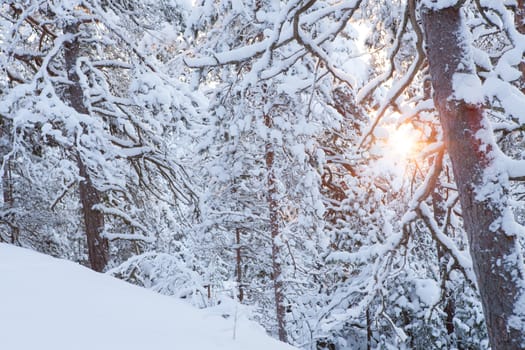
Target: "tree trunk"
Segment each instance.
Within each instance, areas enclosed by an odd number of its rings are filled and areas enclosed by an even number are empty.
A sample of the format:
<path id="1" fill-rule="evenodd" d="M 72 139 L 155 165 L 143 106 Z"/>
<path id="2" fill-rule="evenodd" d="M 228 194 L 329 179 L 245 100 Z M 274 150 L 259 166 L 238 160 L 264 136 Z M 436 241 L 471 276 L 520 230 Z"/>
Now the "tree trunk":
<path id="1" fill-rule="evenodd" d="M 267 172 L 267 200 L 269 208 L 269 217 L 272 246 L 272 265 L 273 273 L 272 277 L 274 285 L 274 292 L 276 311 L 276 316 L 279 340 L 286 342 L 287 340 L 285 325 L 285 313 L 283 289 L 282 276 L 282 271 L 279 254 L 280 248 L 277 241 L 280 234 L 279 225 L 279 218 L 277 194 L 276 181 L 274 167 L 274 151 L 273 146 L 269 140 L 265 146 L 265 157 Z M 273 126 L 271 116 L 265 114 L 264 118 L 265 126 L 270 130 Z"/>
<path id="2" fill-rule="evenodd" d="M 480 131 L 489 132 L 489 122 L 485 117 L 481 106 L 468 104 L 464 101 L 456 99 L 453 95 L 452 78 L 455 73 L 474 73 L 464 34 L 465 29 L 459 6 L 435 10 L 428 10 L 423 13 L 428 59 L 434 93 L 434 101 L 439 113 L 444 135 L 444 139 L 452 164 L 456 183 L 458 188 L 464 223 L 486 321 L 491 346 L 493 350 L 506 349 L 519 349 L 525 347 L 525 333 L 512 322 L 520 290 L 518 286 L 524 281 L 520 265 L 523 258 L 517 255 L 517 237 L 505 231 L 502 225 L 508 200 L 504 186 L 497 182 L 491 184 L 494 195 L 488 198 L 480 198 L 477 194 L 477 189 L 484 185 L 485 172 L 494 162 L 492 152 L 493 144 L 478 137 Z"/>
<path id="3" fill-rule="evenodd" d="M 446 315 L 445 320 L 445 325 L 450 342 L 452 341 L 455 333 L 454 317 L 456 312 L 455 307 L 455 301 L 454 297 L 447 288 L 445 280 L 448 278 L 446 257 L 447 259 L 448 257 L 443 249 L 438 244 L 436 248 L 437 250 L 438 264 L 440 272 L 441 278 L 444 284 L 446 299 L 443 311 Z M 445 199 L 441 192 L 443 189 L 438 179 L 437 187 L 432 194 L 432 201 L 434 213 L 434 219 L 438 225 L 442 226 L 446 216 L 446 212 L 443 206 Z M 457 335 L 456 337 L 456 346 L 458 350 L 462 350 L 462 346 Z M 446 228 L 445 233 L 446 235 Z"/>
<path id="4" fill-rule="evenodd" d="M 450 342 L 455 334 L 455 330 L 454 319 L 456 311 L 455 308 L 455 300 L 448 289 L 444 280 L 448 278 L 447 269 L 447 261 L 444 259 L 449 257 L 448 256 L 441 246 L 436 243 L 437 256 L 437 260 L 442 281 L 444 284 L 446 299 L 443 311 L 445 312 L 445 325 Z M 438 179 L 432 194 L 432 204 L 434 215 L 434 219 L 441 228 L 445 222 L 447 213 L 443 205 L 446 201 L 446 195 L 444 195 L 445 190 L 442 185 L 440 180 Z M 424 80 L 424 93 L 425 99 L 429 99 L 431 97 L 432 89 L 430 80 Z M 461 341 L 456 334 L 456 346 L 458 350 L 463 350 Z M 433 129 L 431 137 L 432 142 L 437 141 L 437 131 Z M 444 234 L 448 234 L 446 225 L 444 229 Z M 435 160 L 430 159 L 429 166 Z M 440 173 L 442 169 L 442 163 L 440 166 Z"/>
<path id="5" fill-rule="evenodd" d="M 521 34 L 525 34 L 525 0 L 518 0 L 516 5 L 515 16 L 515 22 L 516 28 Z M 519 65 L 519 68 L 522 74 L 520 81 L 520 88 L 523 94 L 525 91 L 525 62 L 522 61 Z"/>
<path id="6" fill-rule="evenodd" d="M 517 0 L 516 6 L 515 17 L 515 22 L 517 30 L 522 34 L 525 34 L 525 1 L 523 0 Z"/>
<path id="7" fill-rule="evenodd" d="M 372 337 L 373 333 L 372 332 L 372 320 L 370 314 L 370 310 L 369 306 L 366 310 L 366 327 L 367 339 L 367 343 L 366 350 L 371 350 L 372 348 Z"/>
<path id="8" fill-rule="evenodd" d="M 16 219 L 15 215 L 12 211 L 14 207 L 13 184 L 11 173 L 11 165 L 8 155 L 11 150 L 12 146 L 11 138 L 10 134 L 12 126 L 12 122 L 9 121 L 0 117 L 0 163 L 3 168 L 2 179 L 3 201 L 3 205 L 0 211 L 2 217 L 1 219 L 5 221 L 9 227 L 8 242 L 15 245 L 18 245 L 19 228 L 16 224 Z M 4 241 L 0 233 L 0 242 Z"/>
<path id="9" fill-rule="evenodd" d="M 81 202 L 88 249 L 88 256 L 90 265 L 92 269 L 99 272 L 103 271 L 107 264 L 109 259 L 109 245 L 107 240 L 101 236 L 104 229 L 104 218 L 103 213 L 93 208 L 96 205 L 100 203 L 100 192 L 93 186 L 85 165 L 82 161 L 79 154 L 77 159 L 79 170 L 79 175 L 84 179 L 79 182 L 79 194 Z"/>
<path id="10" fill-rule="evenodd" d="M 82 179 L 79 184 L 79 193 L 82 209 L 87 242 L 89 263 L 92 269 L 99 272 L 103 271 L 107 264 L 109 259 L 109 246 L 108 241 L 101 236 L 104 229 L 104 216 L 102 212 L 93 208 L 95 205 L 100 203 L 101 195 L 99 191 L 95 188 L 92 182 L 87 168 L 82 159 L 81 154 L 77 152 L 76 157 L 79 170 L 79 174 Z M 83 93 L 76 70 L 76 64 L 80 54 L 80 44 L 78 38 L 76 37 L 65 45 L 64 53 L 65 63 L 65 67 L 69 81 L 69 85 L 65 91 L 67 102 L 79 113 L 86 114 L 90 113 L 84 105 L 83 97 Z M 65 27 L 65 34 L 78 35 L 78 24 L 72 24 Z"/>
<path id="11" fill-rule="evenodd" d="M 236 272 L 238 291 L 238 299 L 240 303 L 242 303 L 244 299 L 243 279 L 242 276 L 242 265 L 241 242 L 241 231 L 240 227 L 235 229 L 236 235 Z"/>

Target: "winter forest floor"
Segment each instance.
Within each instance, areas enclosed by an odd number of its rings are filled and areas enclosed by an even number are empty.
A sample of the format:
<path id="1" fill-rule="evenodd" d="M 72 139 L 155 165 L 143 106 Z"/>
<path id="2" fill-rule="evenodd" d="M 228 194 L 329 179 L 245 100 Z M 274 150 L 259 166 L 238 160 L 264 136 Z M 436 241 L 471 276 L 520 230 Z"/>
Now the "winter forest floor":
<path id="1" fill-rule="evenodd" d="M 0 244 L 0 348 L 6 350 L 77 350 L 90 349 L 161 350 L 165 349 L 176 350 L 190 349 L 197 350 L 220 349 L 283 350 L 294 348 L 268 337 L 260 326 L 241 318 L 237 320 L 232 316 L 225 319 L 212 310 L 198 310 L 177 299 L 167 297 L 92 271 L 76 264 L 5 244 Z"/>

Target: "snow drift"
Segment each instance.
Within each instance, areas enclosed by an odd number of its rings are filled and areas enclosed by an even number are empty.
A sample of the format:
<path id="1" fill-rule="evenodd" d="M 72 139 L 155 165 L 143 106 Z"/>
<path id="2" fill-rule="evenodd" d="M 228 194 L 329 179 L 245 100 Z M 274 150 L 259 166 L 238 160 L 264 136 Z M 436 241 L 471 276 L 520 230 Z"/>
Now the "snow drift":
<path id="1" fill-rule="evenodd" d="M 225 319 L 208 311 L 196 309 L 175 298 L 166 297 L 95 272 L 71 262 L 57 259 L 28 250 L 0 243 L 0 332 L 1 348 L 8 350 L 140 350 L 172 350 L 201 349 L 254 350 L 261 349 L 292 350 L 291 346 L 279 342 L 267 336 L 259 325 L 248 321 L 237 321 L 232 317 Z"/>

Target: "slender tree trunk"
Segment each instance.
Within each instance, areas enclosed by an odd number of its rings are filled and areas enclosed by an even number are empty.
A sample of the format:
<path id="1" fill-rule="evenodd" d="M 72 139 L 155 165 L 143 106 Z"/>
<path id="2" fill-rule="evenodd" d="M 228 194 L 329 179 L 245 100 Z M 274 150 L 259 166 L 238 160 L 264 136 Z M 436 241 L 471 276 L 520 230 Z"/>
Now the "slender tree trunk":
<path id="1" fill-rule="evenodd" d="M 236 235 L 236 269 L 238 292 L 238 299 L 240 303 L 242 303 L 244 298 L 244 293 L 242 277 L 242 266 L 241 243 L 241 231 L 240 227 L 235 229 Z"/>
<path id="2" fill-rule="evenodd" d="M 13 206 L 14 201 L 13 194 L 13 190 L 11 174 L 10 163 L 7 159 L 4 165 L 4 172 L 2 177 L 3 185 L 3 196 L 4 206 L 9 208 Z"/>
<path id="3" fill-rule="evenodd" d="M 517 0 L 516 8 L 515 13 L 515 24 L 517 29 L 521 34 L 525 34 L 525 0 Z M 525 93 L 525 62 L 522 62 L 518 65 L 522 75 L 520 82 L 520 87 L 522 92 Z"/>
<path id="4" fill-rule="evenodd" d="M 367 308 L 366 311 L 366 322 L 367 344 L 366 348 L 367 350 L 371 350 L 372 348 L 372 334 L 373 336 L 372 329 L 372 320 L 370 314 L 370 308 Z"/>
<path id="5" fill-rule="evenodd" d="M 439 113 L 444 135 L 444 140 L 452 163 L 455 179 L 459 193 L 465 229 L 469 240 L 469 245 L 482 303 L 491 346 L 493 350 L 508 349 L 519 349 L 525 347 L 525 332 L 512 322 L 520 291 L 519 285 L 523 282 L 522 257 L 517 254 L 517 237 L 503 229 L 504 213 L 507 208 L 507 197 L 505 187 L 498 183 L 492 183 L 494 195 L 489 198 L 479 198 L 477 189 L 485 184 L 485 171 L 493 164 L 494 160 L 491 152 L 493 145 L 479 137 L 479 131 L 491 132 L 481 106 L 469 104 L 453 96 L 452 78 L 455 73 L 474 73 L 464 34 L 465 29 L 460 11 L 458 6 L 435 10 L 427 10 L 423 14 L 429 65 L 434 91 L 434 101 Z"/>
<path id="6" fill-rule="evenodd" d="M 19 244 L 18 240 L 19 234 L 19 229 L 16 223 L 16 215 L 12 211 L 14 207 L 13 184 L 11 173 L 11 166 L 9 158 L 8 160 L 8 155 L 11 150 L 12 146 L 11 138 L 10 134 L 12 126 L 12 122 L 5 119 L 0 119 L 0 163 L 3 167 L 2 180 L 2 191 L 3 207 L 1 208 L 3 212 L 3 219 L 9 226 L 9 236 L 8 241 L 12 244 Z M 0 241 L 2 241 L 2 235 L 0 235 Z"/>
<path id="7" fill-rule="evenodd" d="M 452 337 L 455 333 L 454 317 L 456 312 L 455 307 L 455 300 L 446 286 L 446 280 L 445 283 L 445 293 L 447 297 L 444 307 L 444 311 L 446 316 L 445 321 L 445 326 L 450 340 L 452 341 Z M 442 188 L 441 184 L 439 182 L 432 195 L 432 201 L 435 221 L 441 226 L 444 222 L 446 214 L 445 210 L 442 205 L 445 200 L 441 192 Z M 443 281 L 448 278 L 447 275 L 447 264 L 445 260 L 446 256 L 444 250 L 438 245 L 436 246 L 437 251 L 438 263 L 441 277 Z M 458 350 L 462 350 L 462 346 L 456 335 L 456 346 Z"/>
<path id="8" fill-rule="evenodd" d="M 4 168 L 4 172 L 2 178 L 3 191 L 4 209 L 10 210 L 14 208 L 13 183 L 11 175 L 11 165 L 9 160 L 5 160 Z M 18 241 L 19 233 L 19 228 L 16 223 L 16 214 L 11 214 L 8 215 L 11 217 L 15 216 L 15 220 L 8 219 L 10 227 L 10 243 L 15 245 L 19 245 L 19 239 Z"/>
<path id="9" fill-rule="evenodd" d="M 279 217 L 276 181 L 274 167 L 274 148 L 269 140 L 265 146 L 265 158 L 267 170 L 267 185 L 268 189 L 267 200 L 269 208 L 269 213 L 270 229 L 272 241 L 272 261 L 274 292 L 276 311 L 276 316 L 279 340 L 286 342 L 287 340 L 285 325 L 285 313 L 281 264 L 280 261 L 280 249 L 278 239 L 280 234 L 279 225 Z M 264 118 L 265 126 L 270 130 L 273 126 L 271 116 L 265 114 Z"/>
<path id="10" fill-rule="evenodd" d="M 88 249 L 88 256 L 91 268 L 96 271 L 102 272 L 107 265 L 109 253 L 108 241 L 101 236 L 104 229 L 104 214 L 93 207 L 101 202 L 101 194 L 95 187 L 92 182 L 87 168 L 82 159 L 80 153 L 76 153 L 76 157 L 79 170 L 79 174 L 82 179 L 79 184 L 79 194 L 82 207 L 83 216 Z M 83 97 L 83 93 L 76 70 L 76 64 L 80 54 L 80 44 L 78 38 L 74 38 L 69 43 L 65 44 L 64 54 L 65 62 L 65 67 L 69 81 L 69 84 L 65 92 L 67 102 L 78 112 L 84 114 L 90 113 L 84 105 Z M 65 34 L 78 35 L 78 23 L 66 26 Z"/>
<path id="11" fill-rule="evenodd" d="M 437 224 L 441 226 L 443 225 L 447 214 L 445 209 L 443 206 L 446 200 L 445 196 L 443 195 L 444 189 L 439 179 L 432 194 L 432 203 L 434 215 L 434 218 Z M 452 336 L 455 332 L 454 317 L 456 312 L 455 307 L 455 299 L 450 295 L 445 281 L 444 283 L 445 293 L 447 297 L 444 307 L 445 316 L 445 325 L 450 341 L 452 341 Z M 447 277 L 447 264 L 444 259 L 446 255 L 443 249 L 436 243 L 438 263 L 441 278 L 443 282 Z M 424 93 L 425 99 L 430 99 L 432 91 L 431 81 L 425 79 L 424 86 Z M 456 346 L 458 350 L 463 350 L 462 345 L 456 334 Z M 431 138 L 432 142 L 437 140 L 437 131 L 433 130 Z M 447 227 L 445 227 L 444 232 L 446 235 L 447 231 Z M 440 172 L 442 169 L 442 163 L 440 166 Z M 428 163 L 431 164 L 432 160 Z"/>
<path id="12" fill-rule="evenodd" d="M 516 27 L 520 33 L 525 34 L 525 1 L 523 0 L 517 0 L 516 6 L 515 17 L 515 21 Z"/>

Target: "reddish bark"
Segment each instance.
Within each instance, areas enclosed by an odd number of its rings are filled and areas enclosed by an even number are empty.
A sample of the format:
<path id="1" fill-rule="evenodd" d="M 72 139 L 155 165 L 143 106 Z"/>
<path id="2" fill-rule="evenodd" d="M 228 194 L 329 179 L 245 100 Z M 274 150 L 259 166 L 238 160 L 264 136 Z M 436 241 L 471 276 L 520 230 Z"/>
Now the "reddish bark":
<path id="1" fill-rule="evenodd" d="M 453 97 L 452 77 L 457 72 L 472 73 L 473 69 L 464 63 L 468 55 L 464 39 L 461 33 L 465 30 L 459 8 L 452 7 L 434 11 L 428 10 L 423 15 L 429 64 L 434 92 L 434 101 L 439 113 L 444 135 L 444 140 L 452 163 L 455 180 L 459 191 L 465 229 L 469 242 L 469 246 L 482 303 L 491 346 L 493 350 L 524 348 L 525 336 L 522 330 L 514 328 L 510 320 L 514 313 L 519 293 L 518 283 L 524 280 L 518 264 L 508 260 L 516 251 L 517 240 L 515 236 L 507 234 L 500 224 L 507 205 L 505 190 L 500 184 L 494 184 L 496 193 L 502 191 L 499 200 L 478 198 L 476 189 L 484 183 L 484 172 L 492 162 L 490 145 L 484 143 L 476 135 L 488 125 L 481 106 L 470 105 Z"/>
<path id="2" fill-rule="evenodd" d="M 276 181 L 274 167 L 274 156 L 275 154 L 273 146 L 269 140 L 265 147 L 265 157 L 267 172 L 267 186 L 268 190 L 267 199 L 269 210 L 270 229 L 272 241 L 272 266 L 273 272 L 272 277 L 274 285 L 274 292 L 276 311 L 276 317 L 278 329 L 278 339 L 286 343 L 287 339 L 285 325 L 285 312 L 282 277 L 282 269 L 280 261 L 280 248 L 277 241 L 280 234 L 279 225 L 279 218 Z M 270 130 L 273 126 L 271 116 L 265 114 L 264 118 L 265 126 Z"/>
<path id="3" fill-rule="evenodd" d="M 525 0 L 518 0 L 515 12 L 515 22 L 516 28 L 521 34 L 525 34 Z M 521 86 L 520 87 L 522 92 L 525 93 L 525 62 L 521 62 L 519 65 L 519 68 L 522 74 L 522 77 L 520 82 Z"/>
<path id="4" fill-rule="evenodd" d="M 79 184 L 79 194 L 82 207 L 83 216 L 88 249 L 88 256 L 91 268 L 96 271 L 103 271 L 107 264 L 109 259 L 109 245 L 107 240 L 101 236 L 104 229 L 104 216 L 102 212 L 93 207 L 101 202 L 101 194 L 92 183 L 90 175 L 87 168 L 82 159 L 81 155 L 77 152 L 76 156 L 79 169 L 79 174 L 82 179 Z M 76 70 L 76 63 L 80 53 L 80 43 L 76 37 L 64 46 L 64 50 L 65 68 L 70 82 L 66 91 L 66 98 L 71 107 L 80 113 L 85 114 L 89 113 L 83 101 L 83 93 Z M 74 35 L 78 34 L 78 24 L 73 24 L 66 27 L 65 32 Z"/>
<path id="5" fill-rule="evenodd" d="M 240 303 L 242 303 L 244 298 L 244 291 L 242 277 L 242 265 L 241 242 L 241 230 L 240 228 L 236 228 L 235 233 L 236 231 L 236 269 L 238 292 L 238 299 Z"/>

